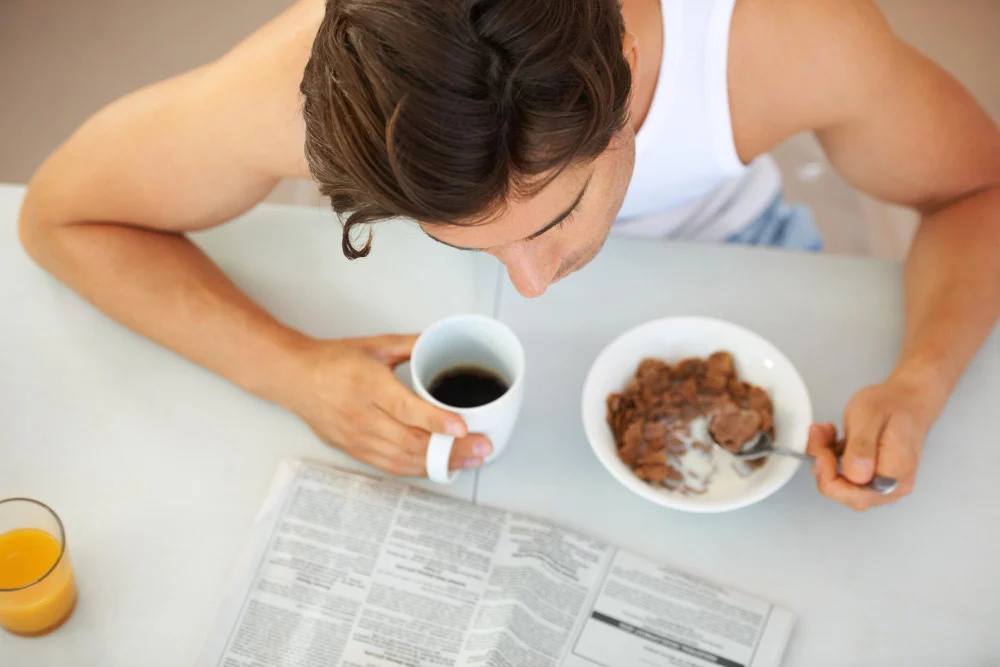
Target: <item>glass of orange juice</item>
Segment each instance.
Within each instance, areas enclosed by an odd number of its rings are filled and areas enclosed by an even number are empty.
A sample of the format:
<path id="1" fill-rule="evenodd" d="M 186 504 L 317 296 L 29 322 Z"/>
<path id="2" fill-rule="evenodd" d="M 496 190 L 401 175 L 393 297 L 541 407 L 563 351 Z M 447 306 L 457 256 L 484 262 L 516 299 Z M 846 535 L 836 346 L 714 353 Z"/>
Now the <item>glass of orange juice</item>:
<path id="1" fill-rule="evenodd" d="M 12 633 L 25 636 L 36 636 L 46 634 L 61 626 L 71 615 L 76 604 L 77 592 L 68 552 L 62 522 L 53 510 L 43 503 L 25 498 L 0 499 L 0 626 Z"/>

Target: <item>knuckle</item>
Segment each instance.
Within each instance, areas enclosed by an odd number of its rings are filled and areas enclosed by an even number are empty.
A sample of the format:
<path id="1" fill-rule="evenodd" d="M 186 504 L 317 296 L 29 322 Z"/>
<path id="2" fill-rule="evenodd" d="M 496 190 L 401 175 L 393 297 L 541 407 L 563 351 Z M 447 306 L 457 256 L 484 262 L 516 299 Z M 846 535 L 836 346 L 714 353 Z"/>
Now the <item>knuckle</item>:
<path id="1" fill-rule="evenodd" d="M 421 421 L 424 427 L 428 433 L 444 433 L 447 429 L 447 420 L 443 416 L 436 412 L 429 412 Z"/>
<path id="2" fill-rule="evenodd" d="M 350 410 L 344 414 L 344 421 L 354 432 L 362 430 L 368 421 L 368 415 L 364 410 Z"/>
<path id="3" fill-rule="evenodd" d="M 360 365 L 354 361 L 343 360 L 344 368 L 338 369 L 337 374 L 344 387 L 364 387 L 368 385 L 369 381 L 368 375 Z"/>
<path id="4" fill-rule="evenodd" d="M 407 431 L 400 444 L 403 450 L 410 454 L 421 454 L 426 450 L 429 438 L 429 434 L 421 430 L 413 428 Z"/>
<path id="5" fill-rule="evenodd" d="M 356 457 L 363 454 L 367 454 L 372 451 L 366 440 L 366 436 L 359 432 L 352 431 L 348 433 L 342 438 L 340 448 Z"/>
<path id="6" fill-rule="evenodd" d="M 357 439 L 353 431 L 349 429 L 336 428 L 338 429 L 330 429 L 323 432 L 316 432 L 319 436 L 326 444 L 346 451 L 351 450 L 356 448 Z"/>
<path id="7" fill-rule="evenodd" d="M 404 393 L 400 392 L 398 393 L 394 392 L 386 398 L 386 407 L 391 414 L 398 417 L 406 416 L 409 411 L 409 405 L 408 398 Z"/>
<path id="8" fill-rule="evenodd" d="M 421 430 L 427 432 L 441 432 L 444 422 L 440 415 L 438 410 L 433 406 L 421 401 L 410 410 L 410 414 L 411 418 L 410 423 L 417 427 Z"/>
<path id="9" fill-rule="evenodd" d="M 339 433 L 335 435 L 329 434 L 323 434 L 319 437 L 328 445 L 349 452 L 355 448 L 355 440 L 347 433 Z"/>
<path id="10" fill-rule="evenodd" d="M 875 400 L 870 387 L 866 387 L 855 393 L 848 401 L 845 411 L 853 416 L 867 413 L 870 409 L 873 400 Z"/>
<path id="11" fill-rule="evenodd" d="M 815 439 L 810 439 L 807 443 L 806 449 L 808 453 L 814 456 L 820 456 L 824 450 L 822 441 Z"/>
<path id="12" fill-rule="evenodd" d="M 418 475 L 422 472 L 418 467 L 413 465 L 406 459 L 401 459 L 394 462 L 394 466 L 395 470 L 394 475 L 404 477 L 408 477 Z"/>

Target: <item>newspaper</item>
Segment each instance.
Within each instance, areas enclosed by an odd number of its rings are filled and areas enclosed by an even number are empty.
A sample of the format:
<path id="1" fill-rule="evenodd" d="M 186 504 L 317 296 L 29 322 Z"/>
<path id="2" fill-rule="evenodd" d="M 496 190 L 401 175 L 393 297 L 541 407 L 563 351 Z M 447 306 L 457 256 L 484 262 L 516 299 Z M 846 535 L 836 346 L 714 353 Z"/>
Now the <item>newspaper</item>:
<path id="1" fill-rule="evenodd" d="M 196 667 L 440 667 L 462 665 L 489 667 L 614 667 L 639 665 L 655 667 L 774 667 L 779 665 L 794 622 L 791 612 L 696 577 L 653 563 L 586 536 L 527 517 L 448 498 L 394 480 L 369 477 L 296 459 L 282 463 L 229 591 L 199 657 Z"/>

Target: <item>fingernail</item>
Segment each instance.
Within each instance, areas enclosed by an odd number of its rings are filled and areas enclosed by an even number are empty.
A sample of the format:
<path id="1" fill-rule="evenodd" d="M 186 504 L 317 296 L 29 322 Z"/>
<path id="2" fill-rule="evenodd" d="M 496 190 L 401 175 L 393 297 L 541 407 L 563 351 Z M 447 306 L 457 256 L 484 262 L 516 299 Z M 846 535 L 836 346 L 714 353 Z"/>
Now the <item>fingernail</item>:
<path id="1" fill-rule="evenodd" d="M 468 469 L 477 469 L 483 466 L 483 459 L 471 458 L 467 459 L 463 462 L 463 468 Z"/>
<path id="2" fill-rule="evenodd" d="M 819 428 L 816 424 L 810 425 L 808 437 L 812 439 L 816 438 L 819 432 Z"/>
<path id="3" fill-rule="evenodd" d="M 487 442 L 479 442 L 473 446 L 473 452 L 478 456 L 487 456 L 492 453 L 493 449 L 491 444 Z"/>
<path id="4" fill-rule="evenodd" d="M 446 423 L 446 434 L 455 437 L 460 437 L 464 436 L 465 432 L 463 425 L 460 422 L 450 421 Z"/>
<path id="5" fill-rule="evenodd" d="M 874 462 L 872 459 L 852 457 L 848 462 L 848 464 L 852 470 L 861 474 L 868 474 L 874 471 Z"/>

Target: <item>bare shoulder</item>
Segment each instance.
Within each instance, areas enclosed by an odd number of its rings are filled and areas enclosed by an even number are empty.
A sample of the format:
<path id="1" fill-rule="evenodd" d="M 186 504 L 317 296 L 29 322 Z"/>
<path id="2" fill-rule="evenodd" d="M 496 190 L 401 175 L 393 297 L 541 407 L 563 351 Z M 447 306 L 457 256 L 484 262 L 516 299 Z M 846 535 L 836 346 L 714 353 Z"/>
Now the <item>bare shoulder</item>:
<path id="1" fill-rule="evenodd" d="M 903 45 L 895 36 L 873 0 L 810 0 L 806 3 L 784 0 L 737 0 L 730 41 L 729 68 L 730 105 L 738 152 L 745 162 L 769 150 L 785 139 L 799 132 L 833 125 L 859 112 L 893 73 L 897 53 Z"/>
<path id="2" fill-rule="evenodd" d="M 299 84 L 325 9 L 324 0 L 300 0 L 216 61 L 136 91 L 108 105 L 85 122 L 43 164 L 32 179 L 26 201 L 36 202 L 35 217 L 40 224 L 66 224 L 87 220 L 126 221 L 137 226 L 172 231 L 189 231 L 218 225 L 252 207 L 283 177 L 308 177 Z"/>
<path id="3" fill-rule="evenodd" d="M 254 33 L 209 67 L 208 77 L 235 99 L 239 100 L 249 109 L 258 109 L 253 114 L 257 122 L 269 126 L 257 128 L 259 144 L 251 157 L 260 160 L 260 166 L 280 177 L 308 177 L 303 151 L 304 134 L 299 87 L 317 31 L 325 12 L 325 0 L 299 0 L 290 8 Z"/>

